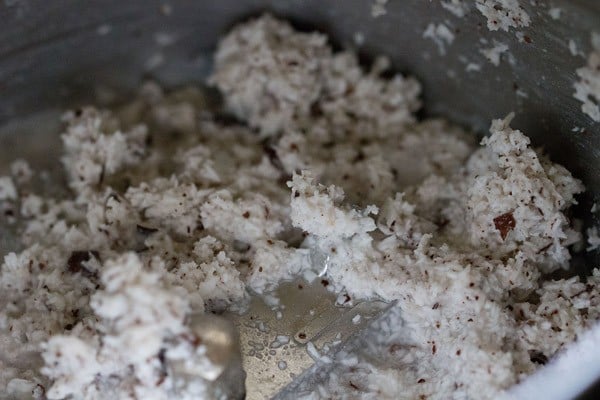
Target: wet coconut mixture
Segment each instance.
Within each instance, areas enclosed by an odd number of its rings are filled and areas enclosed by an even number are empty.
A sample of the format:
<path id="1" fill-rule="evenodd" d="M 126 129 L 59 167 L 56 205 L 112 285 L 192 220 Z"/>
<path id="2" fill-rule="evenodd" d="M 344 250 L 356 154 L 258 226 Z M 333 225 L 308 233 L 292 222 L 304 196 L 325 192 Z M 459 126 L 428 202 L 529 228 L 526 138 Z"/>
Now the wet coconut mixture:
<path id="1" fill-rule="evenodd" d="M 389 61 L 382 56 L 366 71 L 351 51 L 333 52 L 324 34 L 297 32 L 286 23 L 267 15 L 237 26 L 220 41 L 210 82 L 223 96 L 223 108 L 215 111 L 203 90 L 191 87 L 168 93 L 152 82 L 144 85 L 135 99 L 110 111 L 88 106 L 64 113 L 63 162 L 69 192 L 64 196 L 34 191 L 36 175 L 22 159 L 11 164 L 11 174 L 0 178 L 0 202 L 7 224 L 13 224 L 22 242 L 22 250 L 5 255 L 0 271 L 0 387 L 6 387 L 7 397 L 42 399 L 193 399 L 214 397 L 210 384 L 212 365 L 202 341 L 189 327 L 190 314 L 228 309 L 242 311 L 252 294 L 270 293 L 280 282 L 300 277 L 313 278 L 324 268 L 314 258 L 327 259 L 327 288 L 354 303 L 366 300 L 396 301 L 389 322 L 371 340 L 387 347 L 388 367 L 375 366 L 369 359 L 346 353 L 325 361 L 338 366 L 316 387 L 297 392 L 299 398 L 445 399 L 450 398 L 495 398 L 547 362 L 600 317 L 599 270 L 587 278 L 551 279 L 548 274 L 569 267 L 569 247 L 583 240 L 567 216 L 583 184 L 532 146 L 526 134 L 510 127 L 512 114 L 491 122 L 490 134 L 478 144 L 473 135 L 442 119 L 416 120 L 415 113 L 420 107 L 420 84 L 412 77 L 388 74 Z M 206 371 L 203 379 L 182 379 L 168 366 L 191 360 Z"/>

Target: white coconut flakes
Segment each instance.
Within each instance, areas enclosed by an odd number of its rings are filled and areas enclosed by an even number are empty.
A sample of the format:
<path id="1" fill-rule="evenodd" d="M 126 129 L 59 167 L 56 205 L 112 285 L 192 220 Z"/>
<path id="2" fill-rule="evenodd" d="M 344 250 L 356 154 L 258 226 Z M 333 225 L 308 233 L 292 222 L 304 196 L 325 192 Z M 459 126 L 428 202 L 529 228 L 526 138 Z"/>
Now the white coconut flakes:
<path id="1" fill-rule="evenodd" d="M 202 91 L 190 87 L 167 94 L 155 84 L 146 84 L 129 104 L 109 111 L 87 106 L 64 114 L 63 163 L 70 192 L 64 199 L 33 191 L 21 176 L 31 173 L 22 165 L 0 181 L 0 203 L 15 210 L 23 249 L 6 255 L 0 270 L 1 309 L 0 316 L 0 387 L 6 387 L 8 396 L 38 399 L 108 399 L 210 398 L 210 378 L 183 382 L 166 367 L 175 360 L 196 359 L 206 369 L 212 368 L 200 339 L 195 338 L 186 321 L 191 313 L 243 308 L 252 293 L 270 293 L 281 281 L 322 271 L 322 266 L 310 263 L 316 253 L 328 261 L 326 277 L 334 291 L 354 301 L 374 299 L 397 302 L 398 317 L 372 341 L 379 344 L 396 337 L 387 333 L 402 330 L 409 352 L 390 352 L 392 362 L 385 368 L 354 356 L 331 358 L 310 344 L 309 351 L 319 361 L 344 366 L 309 394 L 313 398 L 335 397 L 406 398 L 495 398 L 547 362 L 600 317 L 599 270 L 586 279 L 549 279 L 546 274 L 569 267 L 569 246 L 582 240 L 566 214 L 585 187 L 565 169 L 534 149 L 526 135 L 510 126 L 512 115 L 492 122 L 489 136 L 478 147 L 472 135 L 442 119 L 416 120 L 421 85 L 411 76 L 381 76 L 388 64 L 382 57 L 366 72 L 351 51 L 333 53 L 324 34 L 295 32 L 289 24 L 267 15 L 235 27 L 218 45 L 211 82 L 224 96 L 224 111 L 237 119 L 224 119 L 221 110 L 213 110 Z"/>

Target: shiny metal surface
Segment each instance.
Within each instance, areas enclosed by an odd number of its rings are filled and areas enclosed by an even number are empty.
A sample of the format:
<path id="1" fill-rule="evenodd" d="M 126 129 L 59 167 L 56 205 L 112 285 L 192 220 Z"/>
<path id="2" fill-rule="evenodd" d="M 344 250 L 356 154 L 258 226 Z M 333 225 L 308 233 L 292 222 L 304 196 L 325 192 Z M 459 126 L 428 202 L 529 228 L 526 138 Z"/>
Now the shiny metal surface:
<path id="1" fill-rule="evenodd" d="M 209 386 L 213 397 L 217 399 L 224 398 L 233 400 L 245 398 L 245 373 L 241 365 L 241 357 L 238 332 L 235 326 L 227 319 L 208 313 L 191 315 L 189 324 L 195 339 L 200 342 L 205 353 L 201 353 L 196 357 L 169 363 L 169 367 L 171 375 L 190 381 L 201 378 L 210 382 Z M 205 356 L 208 360 L 208 366 Z"/>
<path id="2" fill-rule="evenodd" d="M 253 299 L 248 312 L 242 315 L 232 314 L 227 315 L 239 329 L 244 368 L 248 374 L 246 380 L 247 400 L 270 399 L 316 362 L 307 351 L 307 344 L 312 343 L 318 350 L 329 345 L 332 349 L 342 346 L 356 334 L 364 329 L 369 322 L 383 313 L 390 306 L 382 302 L 366 302 L 340 305 L 336 296 L 327 290 L 318 279 L 311 284 L 301 280 L 281 284 L 274 297 L 265 298 L 258 296 Z"/>

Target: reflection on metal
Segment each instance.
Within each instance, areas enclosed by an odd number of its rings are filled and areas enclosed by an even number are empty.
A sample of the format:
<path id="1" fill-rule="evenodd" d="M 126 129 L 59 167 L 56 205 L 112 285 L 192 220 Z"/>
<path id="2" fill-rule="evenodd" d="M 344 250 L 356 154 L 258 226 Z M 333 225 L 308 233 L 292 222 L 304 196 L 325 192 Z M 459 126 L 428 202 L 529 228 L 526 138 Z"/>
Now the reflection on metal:
<path id="1" fill-rule="evenodd" d="M 327 290 L 327 286 L 319 278 L 311 283 L 301 280 L 283 283 L 276 292 L 277 302 L 273 302 L 272 298 L 264 299 L 259 296 L 254 297 L 247 312 L 243 315 L 227 314 L 226 317 L 232 320 L 239 331 L 244 371 L 247 371 L 246 384 L 248 391 L 246 399 L 255 400 L 271 398 L 307 370 L 314 365 L 314 361 L 307 351 L 307 343 L 311 342 L 316 348 L 343 346 L 346 340 L 362 329 L 390 305 L 382 302 L 362 302 L 353 307 L 344 307 L 337 305 L 337 296 Z M 351 322 L 357 315 L 361 315 L 359 324 Z"/>
<path id="2" fill-rule="evenodd" d="M 209 386 L 209 391 L 213 398 L 242 399 L 245 395 L 245 388 L 244 384 L 245 374 L 242 368 L 242 364 L 239 343 L 239 337 L 233 324 L 224 318 L 210 314 L 193 314 L 190 320 L 190 327 L 194 336 L 198 343 L 197 356 L 190 359 L 174 361 L 170 363 L 170 370 L 173 376 L 189 381 L 200 379 L 212 382 Z"/>

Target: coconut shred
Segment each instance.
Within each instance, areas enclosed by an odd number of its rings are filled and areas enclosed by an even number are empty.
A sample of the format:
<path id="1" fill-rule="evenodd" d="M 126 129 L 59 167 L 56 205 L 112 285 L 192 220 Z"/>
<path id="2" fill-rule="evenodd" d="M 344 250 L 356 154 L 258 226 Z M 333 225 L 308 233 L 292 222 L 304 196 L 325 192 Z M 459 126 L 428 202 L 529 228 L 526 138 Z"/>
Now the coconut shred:
<path id="1" fill-rule="evenodd" d="M 324 34 L 296 32 L 289 24 L 267 15 L 235 27 L 219 44 L 210 83 L 222 93 L 223 107 L 213 108 L 204 91 L 190 87 L 169 93 L 150 82 L 128 104 L 108 110 L 88 106 L 64 113 L 63 162 L 69 192 L 64 197 L 33 191 L 35 174 L 22 159 L 14 163 L 10 174 L 0 178 L 0 205 L 19 234 L 23 250 L 5 255 L 0 271 L 0 386 L 9 397 L 41 399 L 194 399 L 210 397 L 208 379 L 182 380 L 165 366 L 192 358 L 209 371 L 213 367 L 202 342 L 188 326 L 189 314 L 244 307 L 252 294 L 271 293 L 280 282 L 323 269 L 310 261 L 315 253 L 327 259 L 328 289 L 355 301 L 371 300 L 396 301 L 391 312 L 399 314 L 374 342 L 403 331 L 403 344 L 386 351 L 390 367 L 382 368 L 348 353 L 333 360 L 341 366 L 317 387 L 297 394 L 306 398 L 495 398 L 545 364 L 600 317 L 599 269 L 586 278 L 550 279 L 551 272 L 569 268 L 570 246 L 584 241 L 567 216 L 584 186 L 565 169 L 531 146 L 527 135 L 510 127 L 512 114 L 491 122 L 490 135 L 477 144 L 473 135 L 443 119 L 416 120 L 415 113 L 420 107 L 420 84 L 412 77 L 385 74 L 390 62 L 381 57 L 366 71 L 351 51 L 333 52 Z M 521 25 L 529 20 L 520 14 Z"/>

